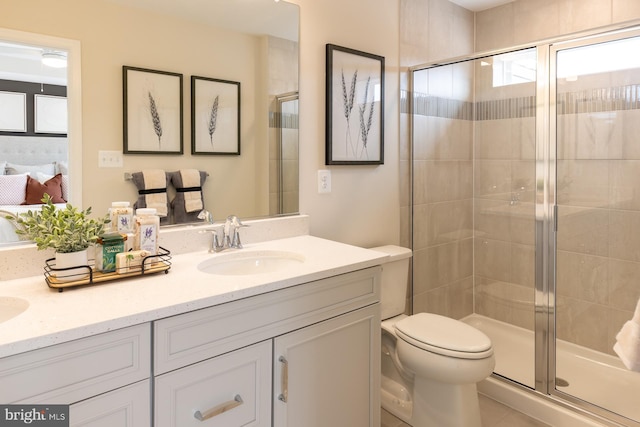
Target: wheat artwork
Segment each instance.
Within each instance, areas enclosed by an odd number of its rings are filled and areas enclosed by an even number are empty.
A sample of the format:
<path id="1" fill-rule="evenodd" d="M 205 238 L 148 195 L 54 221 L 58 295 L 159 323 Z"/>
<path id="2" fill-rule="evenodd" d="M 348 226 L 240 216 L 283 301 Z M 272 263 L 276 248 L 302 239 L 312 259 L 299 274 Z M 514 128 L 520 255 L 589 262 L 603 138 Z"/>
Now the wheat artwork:
<path id="1" fill-rule="evenodd" d="M 343 100 L 344 114 L 347 126 L 345 140 L 345 154 L 349 157 L 349 147 L 354 156 L 356 155 L 356 150 L 353 146 L 350 133 L 350 118 L 353 107 L 356 91 L 356 87 L 358 70 L 356 69 L 352 77 L 348 93 L 343 69 L 341 73 L 341 77 Z"/>
<path id="2" fill-rule="evenodd" d="M 373 96 L 371 101 L 369 105 L 368 116 L 365 120 L 365 118 L 367 107 L 369 94 L 369 88 L 371 77 L 368 77 L 365 88 L 364 95 L 363 103 L 359 104 L 360 130 L 360 136 L 363 144 L 361 153 L 359 157 L 365 156 L 368 159 L 367 145 L 369 133 L 370 132 L 373 120 L 375 101 L 375 96 Z"/>
<path id="3" fill-rule="evenodd" d="M 149 90 L 148 94 L 149 102 L 149 108 L 153 125 L 154 131 L 158 138 L 158 143 L 161 147 L 162 128 L 160 118 L 154 97 Z"/>
<path id="4" fill-rule="evenodd" d="M 213 134 L 215 133 L 217 122 L 219 95 L 217 95 L 214 100 L 210 113 L 209 121 L 208 126 L 208 131 L 210 138 L 211 146 L 213 146 Z"/>

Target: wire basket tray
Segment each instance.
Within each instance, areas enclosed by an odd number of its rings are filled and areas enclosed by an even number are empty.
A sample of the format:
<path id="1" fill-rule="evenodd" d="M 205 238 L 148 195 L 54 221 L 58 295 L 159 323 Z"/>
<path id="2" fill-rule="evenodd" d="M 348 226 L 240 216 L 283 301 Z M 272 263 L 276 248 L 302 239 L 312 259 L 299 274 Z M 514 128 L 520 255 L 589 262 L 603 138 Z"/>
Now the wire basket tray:
<path id="1" fill-rule="evenodd" d="M 171 266 L 171 253 L 166 249 L 160 246 L 158 254 L 144 257 L 139 265 L 122 268 L 113 272 L 103 272 L 95 271 L 95 264 L 94 259 L 90 261 L 89 265 L 84 265 L 65 268 L 56 268 L 55 262 L 55 258 L 46 259 L 44 270 L 45 281 L 50 288 L 57 289 L 60 293 L 66 288 L 86 285 L 90 285 L 123 279 L 133 277 L 158 273 L 163 272 L 168 273 Z"/>

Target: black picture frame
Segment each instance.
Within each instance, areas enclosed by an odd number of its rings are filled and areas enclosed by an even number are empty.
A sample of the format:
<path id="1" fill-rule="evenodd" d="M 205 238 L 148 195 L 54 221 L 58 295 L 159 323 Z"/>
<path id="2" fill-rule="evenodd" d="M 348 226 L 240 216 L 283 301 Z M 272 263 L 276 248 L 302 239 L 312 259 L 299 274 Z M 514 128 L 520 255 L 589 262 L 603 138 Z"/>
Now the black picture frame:
<path id="1" fill-rule="evenodd" d="M 241 82 L 198 76 L 191 76 L 191 154 L 196 155 L 241 155 Z"/>
<path id="2" fill-rule="evenodd" d="M 384 164 L 384 77 L 385 57 L 331 44 L 326 44 L 326 155 L 325 164 L 330 165 L 377 165 Z"/>
<path id="3" fill-rule="evenodd" d="M 127 66 L 123 66 L 123 154 L 183 154 L 183 74 Z"/>

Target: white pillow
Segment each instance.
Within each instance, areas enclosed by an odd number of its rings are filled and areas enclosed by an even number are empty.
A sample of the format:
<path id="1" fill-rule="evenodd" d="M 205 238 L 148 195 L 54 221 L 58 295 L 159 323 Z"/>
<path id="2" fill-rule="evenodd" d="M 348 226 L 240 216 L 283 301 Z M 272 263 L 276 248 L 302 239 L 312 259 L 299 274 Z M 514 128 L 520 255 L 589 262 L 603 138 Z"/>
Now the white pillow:
<path id="1" fill-rule="evenodd" d="M 68 201 L 69 176 L 63 174 L 61 183 L 62 191 L 62 195 L 63 199 Z M 39 182 L 43 184 L 47 181 L 56 175 L 52 175 L 41 173 L 42 172 L 37 172 L 35 177 Z"/>
<path id="2" fill-rule="evenodd" d="M 8 162 L 6 166 L 6 174 L 9 175 L 23 174 L 27 173 L 31 175 L 32 177 L 37 179 L 36 174 L 39 172 L 47 174 L 54 175 L 55 173 L 55 165 L 54 163 L 38 165 L 22 165 L 10 163 Z"/>
<path id="3" fill-rule="evenodd" d="M 55 165 L 56 165 L 56 169 L 55 173 L 61 173 L 64 175 L 68 175 L 68 162 L 64 161 L 57 161 Z"/>
<path id="4" fill-rule="evenodd" d="M 25 201 L 26 195 L 27 174 L 22 174 L 20 175 L 0 175 L 0 205 L 20 205 Z"/>

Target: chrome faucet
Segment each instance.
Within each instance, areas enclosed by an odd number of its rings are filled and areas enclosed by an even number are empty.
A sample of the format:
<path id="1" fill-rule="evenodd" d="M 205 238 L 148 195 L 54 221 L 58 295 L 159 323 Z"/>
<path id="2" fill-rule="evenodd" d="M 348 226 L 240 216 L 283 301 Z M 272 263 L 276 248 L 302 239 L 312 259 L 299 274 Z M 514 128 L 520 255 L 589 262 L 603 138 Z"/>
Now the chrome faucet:
<path id="1" fill-rule="evenodd" d="M 211 228 L 201 231 L 201 233 L 212 233 L 212 239 L 210 244 L 209 253 L 215 253 L 220 252 L 226 249 L 231 248 L 241 249 L 243 247 L 240 239 L 239 228 L 249 226 L 242 223 L 236 215 L 229 215 L 226 220 L 224 226 L 220 227 Z M 206 219 L 210 225 L 214 223 L 210 213 L 206 211 L 202 211 L 198 216 L 199 219 Z M 220 237 L 219 228 L 223 228 L 222 240 Z"/>
<path id="2" fill-rule="evenodd" d="M 209 224 L 214 224 L 214 219 L 212 213 L 204 209 L 197 215 L 198 220 L 199 219 L 204 220 Z"/>
<path id="3" fill-rule="evenodd" d="M 209 253 L 219 252 L 224 250 L 224 238 L 221 244 L 218 231 L 219 227 L 216 228 L 209 228 L 202 231 L 199 233 L 212 233 L 212 238 L 209 249 Z M 212 213 L 204 209 L 197 215 L 197 218 L 206 221 L 209 225 L 213 225 L 215 222 Z"/>
<path id="4" fill-rule="evenodd" d="M 235 248 L 240 249 L 243 247 L 240 238 L 239 232 L 239 228 L 243 227 L 247 227 L 247 225 L 244 225 L 236 215 L 231 215 L 226 218 L 224 229 L 224 242 L 228 248 Z"/>

